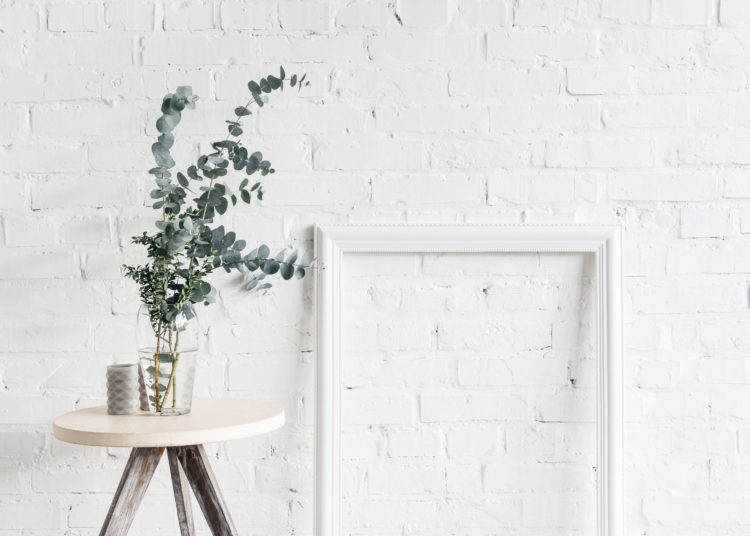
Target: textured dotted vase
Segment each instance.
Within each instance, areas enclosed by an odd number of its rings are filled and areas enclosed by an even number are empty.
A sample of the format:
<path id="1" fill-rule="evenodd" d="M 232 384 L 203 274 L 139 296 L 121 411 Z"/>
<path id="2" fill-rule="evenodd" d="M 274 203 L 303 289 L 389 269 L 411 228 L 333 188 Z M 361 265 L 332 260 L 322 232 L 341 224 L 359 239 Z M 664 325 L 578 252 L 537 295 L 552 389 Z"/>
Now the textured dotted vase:
<path id="1" fill-rule="evenodd" d="M 108 413 L 116 415 L 129 414 L 138 411 L 140 406 L 139 387 L 139 379 L 138 366 L 135 364 L 123 364 L 121 365 L 112 365 L 107 367 L 107 401 Z"/>

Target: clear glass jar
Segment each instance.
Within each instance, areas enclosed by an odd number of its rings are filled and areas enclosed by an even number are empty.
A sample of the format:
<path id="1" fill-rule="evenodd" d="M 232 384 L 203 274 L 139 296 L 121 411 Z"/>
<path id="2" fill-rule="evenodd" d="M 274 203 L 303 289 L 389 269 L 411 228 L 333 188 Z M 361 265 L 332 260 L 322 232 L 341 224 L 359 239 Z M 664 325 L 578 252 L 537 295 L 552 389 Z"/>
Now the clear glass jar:
<path id="1" fill-rule="evenodd" d="M 138 312 L 137 325 L 137 334 L 139 361 L 151 414 L 166 416 L 182 415 L 190 412 L 195 374 L 196 361 L 199 345 L 200 330 L 194 308 L 189 304 L 169 323 L 158 313 L 153 314 L 148 305 L 142 304 Z"/>

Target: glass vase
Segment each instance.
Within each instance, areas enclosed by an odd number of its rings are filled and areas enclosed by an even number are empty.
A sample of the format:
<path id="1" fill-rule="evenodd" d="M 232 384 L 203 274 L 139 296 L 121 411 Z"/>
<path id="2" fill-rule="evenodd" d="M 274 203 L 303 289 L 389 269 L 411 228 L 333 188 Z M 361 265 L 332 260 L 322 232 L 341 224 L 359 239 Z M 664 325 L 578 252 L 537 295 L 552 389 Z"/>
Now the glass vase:
<path id="1" fill-rule="evenodd" d="M 139 362 L 144 382 L 150 412 L 155 415 L 168 416 L 182 415 L 190 413 L 200 332 L 194 308 L 189 304 L 170 321 L 165 320 L 158 312 L 154 312 L 143 303 L 138 311 L 137 328 Z"/>

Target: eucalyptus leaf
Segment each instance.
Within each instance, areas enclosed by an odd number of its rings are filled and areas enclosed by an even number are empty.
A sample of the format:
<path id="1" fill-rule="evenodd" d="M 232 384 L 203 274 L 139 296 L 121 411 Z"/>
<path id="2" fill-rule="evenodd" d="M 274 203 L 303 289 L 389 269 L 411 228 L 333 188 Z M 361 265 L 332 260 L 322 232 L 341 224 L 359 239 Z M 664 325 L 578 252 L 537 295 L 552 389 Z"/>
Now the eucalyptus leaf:
<path id="1" fill-rule="evenodd" d="M 154 157 L 157 164 L 161 167 L 169 168 L 173 167 L 175 163 L 170 154 L 168 149 L 164 146 L 159 143 L 154 143 L 151 148 Z"/>
<path id="2" fill-rule="evenodd" d="M 287 263 L 281 264 L 280 273 L 284 280 L 289 280 L 293 277 L 295 272 L 295 268 L 293 264 Z"/>
<path id="3" fill-rule="evenodd" d="M 266 259 L 263 263 L 261 267 L 264 273 L 269 274 L 267 275 L 272 275 L 279 271 L 281 265 L 273 259 Z"/>
<path id="4" fill-rule="evenodd" d="M 164 133 L 158 137 L 158 143 L 163 146 L 169 149 L 173 146 L 174 142 L 174 135 L 170 133 Z"/>

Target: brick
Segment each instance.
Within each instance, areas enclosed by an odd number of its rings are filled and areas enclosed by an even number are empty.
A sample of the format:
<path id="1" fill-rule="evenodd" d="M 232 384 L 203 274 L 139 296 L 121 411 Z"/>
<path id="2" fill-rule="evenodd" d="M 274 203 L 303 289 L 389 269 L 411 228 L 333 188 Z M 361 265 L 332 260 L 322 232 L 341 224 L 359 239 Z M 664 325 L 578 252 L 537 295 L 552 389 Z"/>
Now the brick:
<path id="1" fill-rule="evenodd" d="M 101 6 L 96 4 L 74 3 L 56 3 L 49 6 L 48 17 L 47 21 L 49 30 L 54 31 L 96 31 L 99 26 L 101 15 Z"/>
<path id="2" fill-rule="evenodd" d="M 386 22 L 387 12 L 387 6 L 381 2 L 364 0 L 359 0 L 344 6 L 340 7 L 335 17 L 336 26 L 343 27 L 355 27 L 378 28 L 384 26 Z"/>
<path id="3" fill-rule="evenodd" d="M 260 42 L 259 55 L 266 61 L 311 62 L 329 62 L 342 63 L 362 61 L 366 58 L 364 41 L 361 36 L 340 34 L 335 36 L 317 35 L 304 37 L 290 36 L 270 36 L 265 38 Z"/>
<path id="4" fill-rule="evenodd" d="M 737 69 L 724 67 L 716 68 L 685 66 L 672 66 L 668 68 L 635 68 L 634 73 L 637 88 L 647 94 L 700 94 L 722 92 L 737 92 L 745 90 L 745 73 Z"/>
<path id="5" fill-rule="evenodd" d="M 363 131 L 366 118 L 362 111 L 350 106 L 312 106 L 308 103 L 303 105 L 289 105 L 285 103 L 265 110 L 259 114 L 259 129 L 262 134 L 281 135 L 295 130 L 312 134 L 318 133 L 329 134 L 356 134 Z"/>
<path id="6" fill-rule="evenodd" d="M 164 20 L 164 30 L 205 30 L 214 28 L 213 13 L 213 5 L 210 3 L 198 2 L 183 2 L 179 4 L 169 4 L 165 7 Z"/>
<path id="7" fill-rule="evenodd" d="M 0 502 L 0 516 L 3 520 L 4 529 L 14 530 L 54 529 L 61 530 L 64 526 L 65 511 L 57 501 L 51 500 L 31 500 L 27 497 L 24 501 Z"/>
<path id="8" fill-rule="evenodd" d="M 276 17 L 276 5 L 271 3 L 259 3 L 255 2 L 251 3 L 234 1 L 226 1 L 221 3 L 220 9 L 221 23 L 221 28 L 227 30 L 256 30 L 269 29 L 275 26 L 274 21 Z"/>
<path id="9" fill-rule="evenodd" d="M 7 67 L 21 67 L 23 64 L 22 60 L 21 47 L 22 42 L 15 36 L 4 36 L 0 36 L 0 66 Z"/>
<path id="10" fill-rule="evenodd" d="M 82 148 L 73 146 L 49 145 L 28 145 L 14 144 L 4 150 L 0 149 L 0 156 L 6 168 L 17 172 L 50 173 L 80 172 L 82 163 Z"/>
<path id="11" fill-rule="evenodd" d="M 654 97 L 639 97 L 633 100 L 619 101 L 604 104 L 602 116 L 604 124 L 608 127 L 645 128 L 674 128 L 691 126 L 692 122 L 690 102 L 676 97 L 668 97 L 656 96 Z"/>
<path id="12" fill-rule="evenodd" d="M 692 137 L 676 141 L 671 153 L 678 164 L 706 165 L 725 164 L 741 164 L 750 163 L 750 152 L 747 147 L 745 138 L 736 137 L 726 140 L 719 141 L 713 137 L 705 138 L 698 138 Z"/>
<path id="13" fill-rule="evenodd" d="M 154 10 L 154 5 L 146 2 L 139 2 L 117 1 L 119 2 L 110 3 L 105 6 L 105 22 L 108 28 L 119 30 L 153 30 L 155 21 Z"/>
<path id="14" fill-rule="evenodd" d="M 750 24 L 750 6 L 746 3 L 740 0 L 721 0 L 719 6 L 719 18 L 721 25 L 728 26 L 745 26 Z"/>
<path id="15" fill-rule="evenodd" d="M 387 434 L 388 454 L 391 457 L 432 457 L 441 455 L 442 451 L 442 442 L 440 433 L 433 431 L 392 431 Z"/>
<path id="16" fill-rule="evenodd" d="M 696 276 L 672 276 L 669 283 L 656 280 L 648 289 L 640 287 L 633 290 L 635 299 L 638 304 L 638 310 L 644 313 L 655 314 L 715 313 L 722 312 L 730 313 L 746 309 L 746 301 L 743 295 L 743 284 L 721 275 L 700 275 Z"/>
<path id="17" fill-rule="evenodd" d="M 716 128 L 733 127 L 742 127 L 750 125 L 750 114 L 746 113 L 744 108 L 748 99 L 742 98 L 733 98 L 729 97 L 717 102 L 713 99 L 709 99 L 699 102 L 696 107 L 695 120 L 695 124 L 700 127 Z"/>
<path id="18" fill-rule="evenodd" d="M 467 359 L 458 361 L 458 367 L 457 376 L 459 385 L 466 386 L 472 385 L 493 386 L 513 385 L 515 382 L 512 374 L 506 363 L 500 360 Z"/>
<path id="19" fill-rule="evenodd" d="M 729 198 L 750 198 L 750 177 L 745 170 L 728 170 L 724 176 L 724 185 L 723 196 Z"/>
<path id="20" fill-rule="evenodd" d="M 550 141 L 547 145 L 546 164 L 551 167 L 571 167 L 604 168 L 616 167 L 635 168 L 650 167 L 654 164 L 655 154 L 654 144 L 651 140 L 643 139 L 622 139 L 602 140 L 598 139 L 582 140 L 570 140 Z"/>
<path id="21" fill-rule="evenodd" d="M 365 144 L 354 142 L 341 142 L 333 141 L 320 146 L 313 155 L 313 164 L 316 169 L 323 170 L 413 169 L 418 169 L 422 167 L 424 162 L 423 149 L 420 141 L 376 140 Z"/>
<path id="22" fill-rule="evenodd" d="M 8 178 L 0 176 L 0 190 L 3 191 L 3 196 L 0 197 L 0 208 L 5 209 L 22 209 L 26 207 L 26 185 L 24 180 L 12 178 Z"/>
<path id="23" fill-rule="evenodd" d="M 370 188 L 369 181 L 366 177 L 340 176 L 327 177 L 323 174 L 308 175 L 289 177 L 289 173 L 284 174 L 288 176 L 275 178 L 264 185 L 264 204 L 270 206 L 299 206 L 322 205 L 329 203 L 337 203 L 339 199 L 345 199 L 349 202 L 364 203 L 370 200 Z"/>
<path id="24" fill-rule="evenodd" d="M 438 464 L 422 464 L 404 463 L 397 460 L 389 463 L 379 471 L 373 471 L 369 476 L 368 488 L 371 493 L 408 494 L 423 493 L 439 493 L 445 489 L 445 470 Z"/>
<path id="25" fill-rule="evenodd" d="M 452 392 L 444 394 L 424 394 L 420 396 L 420 417 L 422 422 L 477 421 L 484 421 L 522 419 L 528 416 L 528 409 L 525 401 L 520 397 L 513 395 L 464 394 Z"/>
<path id="26" fill-rule="evenodd" d="M 457 430 L 449 431 L 446 435 L 446 444 L 448 455 L 452 458 L 476 458 L 494 454 L 502 449 L 502 435 L 495 429 L 483 427 L 464 427 Z"/>
<path id="27" fill-rule="evenodd" d="M 654 0 L 654 20 L 657 24 L 676 25 L 689 25 L 704 26 L 709 24 L 712 14 L 713 3 L 709 0 Z"/>
<path id="28" fill-rule="evenodd" d="M 329 6 L 328 2 L 322 2 L 315 0 L 301 1 L 303 0 L 282 0 L 279 4 L 278 10 L 281 28 L 288 31 L 303 30 L 324 30 L 328 29 L 330 25 Z"/>
<path id="29" fill-rule="evenodd" d="M 717 177 L 707 173 L 683 170 L 657 173 L 647 172 L 616 172 L 608 175 L 608 194 L 611 199 L 632 200 L 683 201 L 702 201 L 715 199 L 720 196 L 720 184 Z"/>
<path id="30" fill-rule="evenodd" d="M 156 99 L 160 102 L 165 94 L 168 92 L 165 73 L 158 71 L 141 69 L 137 72 L 127 72 L 113 73 L 105 75 L 102 81 L 102 97 L 114 100 L 120 98 L 124 100 L 135 98 Z"/>
<path id="31" fill-rule="evenodd" d="M 55 244 L 55 224 L 47 217 L 30 216 L 26 214 L 23 216 L 9 215 L 5 217 L 4 222 L 6 237 L 6 245 L 11 247 L 34 246 L 47 246 Z"/>
<path id="32" fill-rule="evenodd" d="M 450 72 L 450 78 L 449 91 L 452 96 L 497 95 L 538 94 L 548 93 L 555 94 L 559 93 L 561 82 L 561 75 L 558 68 L 545 66 L 528 68 L 508 67 L 504 66 L 496 70 L 473 69 L 469 70 L 461 69 Z"/>
<path id="33" fill-rule="evenodd" d="M 111 179 L 77 178 L 65 176 L 46 181 L 32 184 L 32 209 L 41 209 L 77 207 L 98 208 L 125 205 L 135 205 L 140 198 L 138 193 L 129 181 L 120 177 Z"/>
<path id="34" fill-rule="evenodd" d="M 48 425 L 57 415 L 73 410 L 73 403 L 71 398 L 40 396 L 28 396 L 24 397 L 3 395 L 3 403 L 0 407 L 0 423 L 4 425 L 11 424 L 41 424 Z"/>
<path id="35" fill-rule="evenodd" d="M 377 106 L 375 110 L 376 124 L 378 130 L 409 132 L 449 132 L 480 133 L 487 132 L 489 124 L 485 107 L 467 105 L 457 108 L 450 108 L 443 105 L 439 106 L 426 106 Z"/>
<path id="36" fill-rule="evenodd" d="M 523 524 L 528 527 L 545 528 L 563 528 L 570 529 L 577 528 L 585 530 L 594 530 L 596 515 L 596 505 L 593 499 L 573 500 L 562 498 L 528 498 L 523 501 Z"/>
<path id="37" fill-rule="evenodd" d="M 632 90 L 630 86 L 630 68 L 626 65 L 599 64 L 599 65 L 567 67 L 567 84 L 568 92 L 573 95 L 631 94 Z"/>
<path id="38" fill-rule="evenodd" d="M 537 401 L 538 419 L 543 422 L 594 422 L 596 418 L 596 411 L 595 394 L 590 390 L 583 390 L 571 389 L 554 395 L 540 396 Z"/>
<path id="39" fill-rule="evenodd" d="M 523 27 L 554 27 L 559 26 L 567 19 L 575 18 L 577 8 L 576 3 L 571 0 L 563 0 L 556 2 L 550 2 L 547 0 L 525 0 L 516 7 L 514 22 L 514 26 Z"/>
<path id="40" fill-rule="evenodd" d="M 37 280 L 20 281 L 12 279 L 0 283 L 0 288 L 5 299 L 0 304 L 0 314 L 7 315 L 17 314 L 22 315 L 54 315 L 59 311 L 58 307 L 60 303 L 65 303 L 67 314 L 83 314 L 90 313 L 96 315 L 110 312 L 110 291 L 102 284 L 71 279 Z"/>
<path id="41" fill-rule="evenodd" d="M 63 34 L 40 38 L 28 45 L 27 59 L 29 66 L 92 65 L 102 66 L 117 65 L 127 65 L 132 63 L 134 46 L 132 36 L 125 34 L 109 34 L 105 36 L 99 33 L 83 34 Z"/>
<path id="42" fill-rule="evenodd" d="M 487 33 L 487 51 L 489 59 L 493 61 L 505 60 L 518 61 L 528 61 L 535 57 L 542 57 L 554 60 L 565 60 L 582 59 L 594 57 L 596 52 L 596 39 L 592 34 L 584 32 L 568 32 L 554 33 L 544 29 L 536 29 L 532 30 L 500 30 Z"/>
<path id="43" fill-rule="evenodd" d="M 67 101 L 89 99 L 97 99 L 102 96 L 103 81 L 101 74 L 93 70 L 85 70 L 77 73 L 77 77 L 71 77 L 67 72 L 48 72 L 44 86 L 48 88 L 43 95 L 45 101 Z"/>
<path id="44" fill-rule="evenodd" d="M 39 10 L 33 5 L 16 4 L 0 7 L 0 32 L 7 34 L 12 34 L 39 31 Z"/>
<path id="45" fill-rule="evenodd" d="M 644 498 L 643 509 L 643 514 L 649 522 L 676 527 L 681 527 L 688 530 L 700 525 L 703 531 L 710 530 L 710 527 L 720 527 L 727 523 L 746 524 L 750 523 L 750 514 L 740 509 L 741 500 L 724 498 L 719 500 L 715 499 L 699 499 L 692 497 L 654 496 Z"/>
<path id="46" fill-rule="evenodd" d="M 0 143 L 7 144 L 13 142 L 16 138 L 20 137 L 25 122 L 23 113 L 21 113 L 26 111 L 22 109 L 20 110 L 0 110 Z"/>
<path id="47" fill-rule="evenodd" d="M 96 106 L 73 106 L 64 108 L 54 109 L 36 107 L 32 108 L 32 130 L 37 136 L 56 138 L 79 138 L 91 136 L 105 136 L 109 138 L 130 137 L 137 135 L 142 130 L 143 117 L 123 106 L 115 108 Z"/>
<path id="48" fill-rule="evenodd" d="M 71 252 L 39 251 L 35 249 L 19 248 L 4 249 L 0 264 L 0 279 L 26 279 L 65 278 L 77 275 L 74 256 Z"/>
<path id="49" fill-rule="evenodd" d="M 446 0 L 398 0 L 396 7 L 396 12 L 399 18 L 400 24 L 406 27 L 427 28 L 432 28 L 445 25 L 447 21 L 447 9 Z"/>
<path id="50" fill-rule="evenodd" d="M 699 209 L 683 209 L 680 214 L 680 237 L 685 238 L 723 237 L 728 234 L 729 226 L 728 215 L 723 210 Z"/>
<path id="51" fill-rule="evenodd" d="M 458 142 L 438 142 L 429 147 L 429 155 L 430 167 L 437 169 L 459 169 L 474 168 L 478 169 L 519 168 L 527 166 L 540 158 L 541 146 L 532 142 L 528 143 L 502 140 L 494 141 L 487 141 Z"/>
<path id="52" fill-rule="evenodd" d="M 496 28 L 506 25 L 510 17 L 511 11 L 506 2 L 493 0 L 465 0 L 460 3 L 458 13 L 453 16 L 453 21 L 459 21 L 469 27 L 474 28 Z"/>
<path id="53" fill-rule="evenodd" d="M 483 177 L 473 177 L 429 176 L 415 175 L 404 177 L 394 177 L 384 176 L 376 177 L 372 182 L 373 193 L 372 198 L 374 204 L 391 204 L 395 203 L 412 204 L 453 203 L 472 203 L 481 202 L 485 197 L 485 182 Z"/>
<path id="54" fill-rule="evenodd" d="M 27 102 L 32 102 L 44 100 L 44 80 L 45 76 L 43 72 L 30 72 L 26 69 L 13 69 L 6 70 L 4 75 L 5 83 L 0 86 L 0 98 L 4 103 Z"/>
<path id="55" fill-rule="evenodd" d="M 594 491 L 595 474 L 591 467 L 579 467 L 548 463 L 537 463 L 535 464 L 513 465 L 490 465 L 485 467 L 483 477 L 485 491 L 492 493 L 535 492 L 537 493 Z"/>
<path id="56" fill-rule="evenodd" d="M 43 447 L 45 436 L 41 432 L 27 431 L 4 431 L 5 440 L 4 447 L 0 454 L 0 458 L 15 459 L 20 462 L 28 464 L 35 462 Z"/>
<path id="57" fill-rule="evenodd" d="M 76 217 L 70 218 L 62 222 L 59 227 L 59 238 L 61 243 L 76 244 L 96 244 L 105 243 L 110 241 L 110 225 L 109 218 L 105 216 L 93 216 L 89 217 Z"/>
<path id="58" fill-rule="evenodd" d="M 427 92 L 447 95 L 447 75 L 441 72 L 437 72 L 433 69 L 428 69 L 415 67 L 410 69 L 400 65 L 381 68 L 338 68 L 327 75 L 330 79 L 331 91 L 343 97 L 378 96 L 385 96 L 395 94 L 418 97 Z M 403 82 L 408 79 L 408 83 Z"/>
<path id="59" fill-rule="evenodd" d="M 498 134 L 512 132 L 523 132 L 544 131 L 566 129 L 597 129 L 600 123 L 600 106 L 596 103 L 575 99 L 551 97 L 542 97 L 529 102 L 524 99 L 512 98 L 504 99 L 504 103 L 491 106 L 490 111 L 491 132 Z"/>
<path id="60" fill-rule="evenodd" d="M 467 62 L 478 57 L 480 44 L 477 36 L 470 34 L 447 34 L 443 35 L 415 34 L 411 35 L 398 33 L 391 36 L 377 35 L 370 40 L 368 50 L 375 61 L 431 62 L 454 63 Z"/>
<path id="61" fill-rule="evenodd" d="M 209 35 L 202 33 L 197 33 L 192 35 L 172 34 L 154 34 L 143 38 L 143 64 L 160 66 L 165 64 L 178 65 L 218 65 L 230 63 L 245 64 L 252 63 L 256 57 L 256 42 L 248 37 L 228 34 L 220 36 Z"/>
<path id="62" fill-rule="evenodd" d="M 409 395 L 391 395 L 377 394 L 352 390 L 347 390 L 344 394 L 345 403 L 342 419 L 348 424 L 378 425 L 397 424 L 408 424 L 414 422 L 415 402 Z"/>
<path id="63" fill-rule="evenodd" d="M 92 169 L 97 171 L 118 172 L 142 172 L 153 159 L 150 149 L 150 143 L 146 140 L 135 143 L 123 142 L 113 143 L 106 139 L 105 140 L 88 143 L 88 161 Z"/>
<path id="64" fill-rule="evenodd" d="M 646 23 L 650 22 L 651 14 L 651 4 L 650 0 L 632 0 L 628 2 L 621 2 L 618 0 L 603 0 L 601 8 L 601 17 L 613 20 L 620 23 Z"/>
<path id="65" fill-rule="evenodd" d="M 499 204 L 504 201 L 515 203 L 547 203 L 553 200 L 557 202 L 573 202 L 575 198 L 575 175 L 564 173 L 541 173 L 525 171 L 521 173 L 500 173 L 488 178 L 488 189 L 487 200 L 490 205 Z"/>

